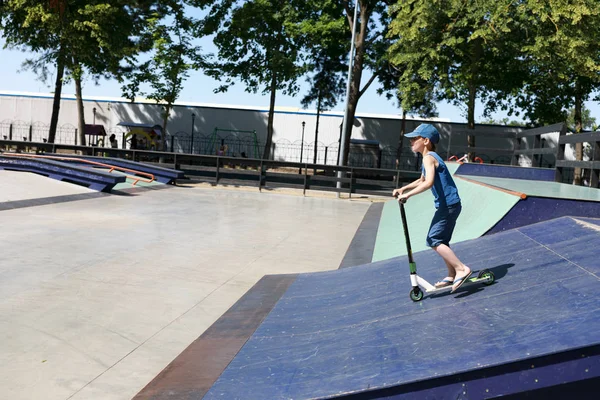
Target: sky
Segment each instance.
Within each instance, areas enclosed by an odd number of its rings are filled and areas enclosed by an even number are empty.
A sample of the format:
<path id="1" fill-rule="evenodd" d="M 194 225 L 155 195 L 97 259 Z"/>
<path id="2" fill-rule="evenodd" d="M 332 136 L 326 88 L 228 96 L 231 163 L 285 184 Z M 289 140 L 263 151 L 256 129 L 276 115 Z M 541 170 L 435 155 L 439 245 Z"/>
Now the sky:
<path id="1" fill-rule="evenodd" d="M 260 107 L 266 110 L 269 106 L 269 95 L 247 93 L 242 82 L 238 83 L 224 93 L 213 93 L 214 89 L 219 86 L 219 82 L 205 75 L 200 71 L 192 71 L 189 77 L 184 84 L 184 88 L 179 97 L 178 103 L 203 103 L 220 104 L 232 106 L 245 106 Z M 54 76 L 51 76 L 48 83 L 41 82 L 31 70 L 23 70 L 21 65 L 26 58 L 31 58 L 31 54 L 15 50 L 3 49 L 4 41 L 0 39 L 0 56 L 2 60 L 0 64 L 0 72 L 2 79 L 0 85 L 0 91 L 10 91 L 44 93 L 53 92 Z M 358 102 L 357 115 L 364 114 L 377 114 L 400 115 L 401 111 L 393 101 L 377 94 L 378 83 L 374 82 Z M 120 85 L 114 80 L 102 80 L 98 86 L 91 80 L 87 79 L 83 83 L 83 97 L 122 97 Z M 447 103 L 438 103 L 438 110 L 439 118 L 451 122 L 466 122 L 466 113 L 459 108 Z M 301 86 L 299 93 L 294 97 L 277 94 L 276 105 L 280 107 L 294 107 L 302 110 L 301 99 L 308 89 L 303 77 L 299 82 Z M 600 124 L 600 104 L 596 102 L 587 102 L 586 107 L 591 110 L 593 116 Z M 479 102 L 476 106 L 475 118 L 477 123 L 485 119 L 482 114 L 483 107 Z M 63 86 L 63 95 L 74 95 L 75 91 L 73 83 Z M 346 99 L 342 97 L 333 111 L 343 112 Z M 496 120 L 500 120 L 508 115 L 499 111 L 491 116 Z M 204 51 L 215 51 L 211 43 L 204 43 Z M 363 72 L 362 84 L 368 81 L 369 75 Z M 508 117 L 512 120 L 522 121 L 517 117 Z"/>

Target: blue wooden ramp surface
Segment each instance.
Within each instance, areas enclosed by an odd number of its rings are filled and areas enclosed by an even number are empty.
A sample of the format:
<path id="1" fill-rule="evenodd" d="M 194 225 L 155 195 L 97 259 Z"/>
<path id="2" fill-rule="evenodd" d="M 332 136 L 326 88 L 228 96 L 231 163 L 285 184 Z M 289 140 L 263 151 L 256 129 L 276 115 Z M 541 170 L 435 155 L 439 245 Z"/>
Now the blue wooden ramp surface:
<path id="1" fill-rule="evenodd" d="M 0 169 L 29 172 L 40 174 L 56 180 L 79 184 L 93 190 L 105 192 L 109 192 L 118 184 L 126 181 L 126 177 L 108 173 L 108 172 L 77 166 L 49 159 L 24 157 L 18 154 L 4 153 L 0 156 Z"/>
<path id="2" fill-rule="evenodd" d="M 600 376 L 600 219 L 562 217 L 556 219 L 456 244 L 454 248 L 458 256 L 474 270 L 490 268 L 497 278 L 492 286 L 468 286 L 458 292 L 426 296 L 420 303 L 411 301 L 407 258 L 403 256 L 371 264 L 327 272 L 300 275 L 206 394 L 204 399 L 305 399 L 343 397 L 368 398 L 482 398 L 526 392 L 573 382 L 587 382 Z M 429 250 L 414 254 L 419 274 L 433 283 L 446 275 L 446 268 L 437 254 Z"/>
<path id="3" fill-rule="evenodd" d="M 524 167 L 504 165 L 481 164 L 475 163 L 466 163 L 461 165 L 460 165 L 456 172 L 457 175 L 481 176 L 486 177 L 492 177 L 544 181 L 554 182 L 556 171 L 552 168 L 544 168 Z"/>

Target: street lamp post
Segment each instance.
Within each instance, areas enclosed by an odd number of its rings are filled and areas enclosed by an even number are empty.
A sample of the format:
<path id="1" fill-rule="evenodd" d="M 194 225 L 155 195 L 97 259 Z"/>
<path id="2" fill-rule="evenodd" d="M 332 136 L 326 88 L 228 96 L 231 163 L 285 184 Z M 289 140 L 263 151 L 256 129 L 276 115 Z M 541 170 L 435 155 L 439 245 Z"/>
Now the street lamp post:
<path id="1" fill-rule="evenodd" d="M 193 154 L 193 147 L 194 129 L 194 125 L 195 117 L 196 117 L 195 113 L 192 113 L 191 115 L 192 119 L 191 136 L 191 142 L 190 149 L 190 153 Z"/>
<path id="2" fill-rule="evenodd" d="M 95 127 L 96 123 L 95 125 L 96 119 L 96 107 L 94 107 L 93 110 L 93 124 Z M 96 136 L 96 146 L 98 143 L 98 136 Z M 105 139 L 106 138 L 101 139 L 104 141 Z M 92 145 L 91 143 L 90 145 Z M 90 140 L 91 142 L 91 139 Z"/>
<path id="3" fill-rule="evenodd" d="M 302 123 L 302 131 L 301 146 L 300 163 L 302 163 L 303 158 L 303 154 L 304 136 L 305 124 L 306 124 L 304 120 Z M 301 174 L 302 169 L 300 166 L 299 170 L 299 174 Z"/>

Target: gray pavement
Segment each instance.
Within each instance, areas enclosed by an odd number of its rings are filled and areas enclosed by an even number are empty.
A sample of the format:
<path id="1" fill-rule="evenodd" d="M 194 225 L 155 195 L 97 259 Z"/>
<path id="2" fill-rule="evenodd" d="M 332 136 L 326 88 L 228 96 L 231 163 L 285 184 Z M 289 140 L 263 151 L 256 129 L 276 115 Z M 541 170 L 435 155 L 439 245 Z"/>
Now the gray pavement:
<path id="1" fill-rule="evenodd" d="M 2 227 L 0 231 L 0 392 L 5 399 L 61 399 L 112 400 L 130 399 L 257 282 L 264 274 L 297 273 L 337 269 L 370 203 L 323 197 L 306 197 L 286 194 L 189 186 L 139 192 L 126 196 L 112 196 L 1 211 Z M 4 194 L 0 201 L 16 200 L 26 194 L 20 179 L 10 182 L 0 174 L 0 189 L 14 193 Z M 35 176 L 36 196 L 45 195 L 44 184 L 54 187 L 57 182 Z M 66 190 L 83 190 L 74 185 Z"/>
<path id="2" fill-rule="evenodd" d="M 13 171 L 0 170 L 0 202 L 18 201 L 49 197 L 72 195 L 86 193 L 93 193 L 93 190 L 77 185 L 47 178 L 43 176 L 32 173 L 28 173 Z"/>

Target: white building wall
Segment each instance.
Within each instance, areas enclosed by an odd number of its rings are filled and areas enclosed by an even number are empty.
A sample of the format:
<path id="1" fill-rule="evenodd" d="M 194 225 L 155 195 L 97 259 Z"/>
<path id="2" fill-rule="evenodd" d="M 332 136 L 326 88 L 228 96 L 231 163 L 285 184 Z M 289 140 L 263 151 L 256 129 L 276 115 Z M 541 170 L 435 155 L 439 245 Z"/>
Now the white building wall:
<path id="1" fill-rule="evenodd" d="M 167 135 L 189 135 L 192 129 L 192 114 L 195 114 L 194 125 L 194 138 L 210 137 L 215 128 L 225 129 L 255 131 L 260 145 L 266 141 L 268 109 L 262 108 L 225 106 L 210 104 L 176 104 L 171 112 L 167 127 Z M 117 134 L 117 140 L 122 144 L 122 135 L 127 129 L 118 126 L 119 121 L 162 125 L 162 106 L 148 101 L 132 103 L 119 98 L 85 98 L 84 103 L 84 115 L 88 124 L 103 124 L 107 132 Z M 7 123 L 34 125 L 41 131 L 50 123 L 53 98 L 51 94 L 0 92 L 0 121 L 3 125 L 1 134 L 5 136 Z M 302 122 L 305 121 L 304 134 L 305 152 L 304 161 L 312 162 L 312 147 L 315 137 L 316 111 L 284 107 L 278 107 L 275 114 L 273 139 L 276 157 L 285 160 L 288 155 L 277 156 L 277 149 L 300 144 L 302 133 Z M 397 148 L 402 122 L 401 117 L 396 115 L 366 115 L 358 113 L 353 124 L 352 139 L 378 140 L 382 148 Z M 320 115 L 318 140 L 319 144 L 330 148 L 329 163 L 336 158 L 332 152 L 336 153 L 343 113 L 327 111 Z M 466 124 L 432 120 L 442 136 L 438 151 L 444 158 L 448 155 L 447 148 L 449 141 L 454 145 L 466 145 Z M 72 130 L 77 126 L 77 110 L 74 96 L 63 96 L 59 117 L 59 127 L 65 125 Z M 510 139 L 498 139 L 487 137 L 477 137 L 477 146 L 510 149 L 512 145 Z M 518 131 L 522 128 L 491 125 L 478 125 L 476 130 L 492 132 Z M 423 121 L 408 119 L 406 123 L 406 131 L 410 132 Z M 75 135 L 64 130 L 62 141 L 73 143 Z M 14 135 L 14 139 L 21 139 L 22 134 L 20 129 L 18 135 Z M 409 149 L 406 140 L 402 148 Z M 230 133 L 221 133 L 221 137 Z"/>

